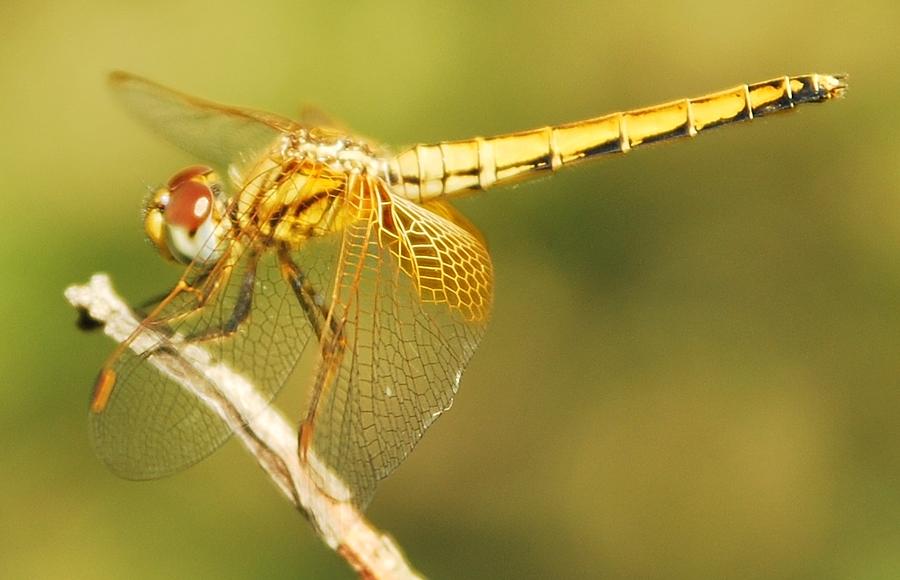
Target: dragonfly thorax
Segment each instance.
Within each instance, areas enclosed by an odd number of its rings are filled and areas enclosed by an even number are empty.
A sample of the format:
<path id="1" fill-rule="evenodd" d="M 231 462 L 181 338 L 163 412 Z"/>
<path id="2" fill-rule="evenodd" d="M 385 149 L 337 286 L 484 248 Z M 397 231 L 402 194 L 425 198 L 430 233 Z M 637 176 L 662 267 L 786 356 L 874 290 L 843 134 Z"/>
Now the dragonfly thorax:
<path id="1" fill-rule="evenodd" d="M 313 128 L 311 129 L 301 129 L 295 132 L 283 135 L 280 143 L 281 153 L 285 158 L 315 162 L 326 166 L 333 171 L 349 173 L 356 172 L 364 172 L 382 175 L 386 175 L 387 163 L 366 141 L 327 129 Z"/>
<path id="2" fill-rule="evenodd" d="M 348 183 L 353 176 L 386 175 L 387 162 L 364 141 L 325 129 L 300 129 L 295 131 L 283 133 L 271 147 L 254 161 L 231 174 L 236 191 L 232 209 L 228 210 L 234 235 L 265 248 L 279 243 L 298 249 L 308 238 L 325 236 L 341 229 L 351 217 L 344 207 L 353 196 L 348 196 Z"/>

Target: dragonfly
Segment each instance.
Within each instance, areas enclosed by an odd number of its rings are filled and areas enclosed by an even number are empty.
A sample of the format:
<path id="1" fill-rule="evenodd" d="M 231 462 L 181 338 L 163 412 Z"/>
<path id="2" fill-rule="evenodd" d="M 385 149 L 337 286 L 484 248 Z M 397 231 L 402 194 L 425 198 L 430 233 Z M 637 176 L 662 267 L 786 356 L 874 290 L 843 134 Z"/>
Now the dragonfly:
<path id="1" fill-rule="evenodd" d="M 199 163 L 179 171 L 145 201 L 144 231 L 162 256 L 185 269 L 172 291 L 152 305 L 134 333 L 114 350 L 99 372 L 90 402 L 91 437 L 97 454 L 116 474 L 129 479 L 160 478 L 198 462 L 223 444 L 232 431 L 208 405 L 179 385 L 184 377 L 214 390 L 217 384 L 185 346 L 201 346 L 212 360 L 248 377 L 268 404 L 288 380 L 305 352 L 315 358 L 309 406 L 300 422 L 297 453 L 327 495 L 365 507 L 379 482 L 399 466 L 437 417 L 450 408 L 466 367 L 485 332 L 493 304 L 494 271 L 483 235 L 449 203 L 455 197 L 548 174 L 586 160 L 661 141 L 692 136 L 706 130 L 842 96 L 847 84 L 842 75 L 785 76 L 702 96 L 572 123 L 495 136 L 415 145 L 393 154 L 318 114 L 296 121 L 275 114 L 219 104 L 190 96 L 126 72 L 112 73 L 111 88 L 138 120 L 197 158 Z M 159 359 L 177 369 L 176 377 L 159 369 Z"/>

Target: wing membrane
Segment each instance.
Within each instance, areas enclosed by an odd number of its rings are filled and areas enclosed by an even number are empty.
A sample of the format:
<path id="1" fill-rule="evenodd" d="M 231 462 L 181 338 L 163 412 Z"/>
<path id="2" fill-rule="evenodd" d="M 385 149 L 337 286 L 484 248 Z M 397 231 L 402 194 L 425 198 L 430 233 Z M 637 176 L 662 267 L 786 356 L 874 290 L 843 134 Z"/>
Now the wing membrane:
<path id="1" fill-rule="evenodd" d="M 207 161 L 227 169 L 231 163 L 246 161 L 255 153 L 271 145 L 280 134 L 297 130 L 301 127 L 294 121 L 269 113 L 219 104 L 178 92 L 141 77 L 117 70 L 110 77 L 110 84 L 116 95 L 125 105 L 129 112 L 148 127 L 182 149 Z"/>
<path id="2" fill-rule="evenodd" d="M 319 485 L 333 497 L 366 506 L 378 481 L 388 475 L 401 463 L 435 419 L 451 405 L 463 371 L 484 332 L 492 301 L 492 266 L 483 242 L 466 228 L 451 221 L 456 214 L 449 206 L 435 206 L 437 213 L 391 195 L 377 179 L 362 189 L 356 219 L 344 232 L 338 278 L 333 291 L 332 317 L 340 333 L 324 340 L 313 405 L 301 434 L 301 449 L 317 475 Z"/>

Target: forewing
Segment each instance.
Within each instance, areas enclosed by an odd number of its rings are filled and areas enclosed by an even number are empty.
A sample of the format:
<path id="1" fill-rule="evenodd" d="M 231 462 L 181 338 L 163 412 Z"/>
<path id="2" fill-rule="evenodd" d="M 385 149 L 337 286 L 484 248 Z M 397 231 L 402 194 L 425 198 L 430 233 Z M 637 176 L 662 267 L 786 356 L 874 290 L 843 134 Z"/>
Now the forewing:
<path id="1" fill-rule="evenodd" d="M 297 130 L 300 126 L 294 121 L 269 113 L 219 104 L 182 93 L 129 73 L 118 71 L 110 75 L 110 84 L 115 94 L 124 104 L 130 113 L 151 129 L 184 150 L 226 170 L 233 164 L 239 164 L 251 158 L 253 154 L 273 144 L 280 134 Z"/>
<path id="2" fill-rule="evenodd" d="M 323 338 L 314 401 L 301 436 L 301 454 L 311 466 L 322 489 L 333 497 L 363 506 L 369 502 L 377 481 L 385 477 L 401 463 L 435 419 L 450 407 L 463 371 L 483 335 L 492 305 L 493 272 L 490 258 L 481 239 L 451 220 L 457 214 L 448 206 L 435 206 L 437 213 L 390 194 L 380 180 L 374 180 L 361 190 L 356 219 L 344 232 L 339 271 L 332 298 L 333 336 Z"/>
<path id="3" fill-rule="evenodd" d="M 351 132 L 344 122 L 339 121 L 324 110 L 314 105 L 306 104 L 300 108 L 299 119 L 304 126 L 322 128 L 339 131 L 345 134 L 350 134 Z"/>

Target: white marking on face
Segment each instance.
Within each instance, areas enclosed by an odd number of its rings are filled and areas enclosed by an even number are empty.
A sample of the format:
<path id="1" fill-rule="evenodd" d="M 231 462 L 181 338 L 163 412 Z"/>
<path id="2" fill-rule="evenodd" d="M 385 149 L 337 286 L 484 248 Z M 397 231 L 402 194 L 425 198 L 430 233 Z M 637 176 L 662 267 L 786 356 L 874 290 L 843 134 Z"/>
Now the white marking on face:
<path id="1" fill-rule="evenodd" d="M 221 243 L 227 232 L 226 220 L 222 220 L 216 223 L 210 215 L 192 235 L 184 227 L 172 225 L 168 226 L 169 246 L 173 253 L 183 258 L 181 261 L 190 261 L 195 259 L 204 264 L 212 264 L 221 257 L 223 250 Z"/>

